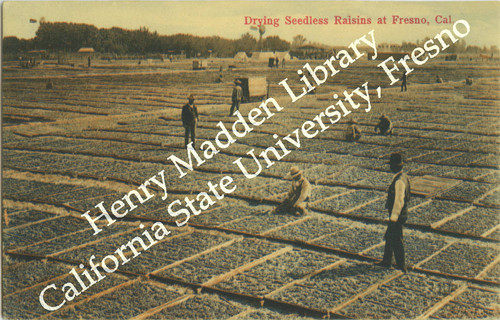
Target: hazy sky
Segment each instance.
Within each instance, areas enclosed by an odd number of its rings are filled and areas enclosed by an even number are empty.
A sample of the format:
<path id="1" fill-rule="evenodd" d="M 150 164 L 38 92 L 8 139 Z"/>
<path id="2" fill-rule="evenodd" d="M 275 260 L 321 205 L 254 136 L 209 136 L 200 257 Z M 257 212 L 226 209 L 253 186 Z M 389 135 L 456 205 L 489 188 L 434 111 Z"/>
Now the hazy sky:
<path id="1" fill-rule="evenodd" d="M 49 22 L 59 21 L 92 24 L 100 28 L 120 27 L 127 29 L 136 29 L 143 26 L 162 35 L 181 33 L 186 33 L 203 36 L 218 35 L 225 38 L 237 39 L 245 32 L 257 33 L 249 28 L 250 24 L 245 24 L 245 17 L 258 18 L 279 18 L 279 27 L 267 26 L 265 36 L 278 34 L 281 38 L 291 41 L 294 35 L 303 34 L 307 40 L 332 45 L 346 45 L 374 28 L 377 43 L 409 41 L 414 42 L 425 37 L 432 37 L 444 28 L 452 28 L 452 24 L 437 24 L 435 20 L 436 16 L 450 17 L 453 22 L 464 18 L 470 25 L 470 33 L 464 39 L 467 43 L 481 46 L 494 44 L 500 46 L 500 1 L 482 2 L 429 2 L 372 2 L 352 1 L 348 2 L 332 1 L 155 1 L 148 2 L 128 1 L 4 1 L 2 19 L 3 36 L 16 36 L 20 38 L 34 38 L 39 23 L 29 23 L 30 17 L 39 21 L 42 16 Z M 285 16 L 296 18 L 304 18 L 308 16 L 328 19 L 328 25 L 285 25 Z M 335 24 L 335 16 L 372 18 L 372 25 L 343 25 Z M 392 24 L 392 15 L 404 17 L 426 18 L 430 24 L 416 25 Z M 387 24 L 377 24 L 377 18 L 386 17 Z"/>

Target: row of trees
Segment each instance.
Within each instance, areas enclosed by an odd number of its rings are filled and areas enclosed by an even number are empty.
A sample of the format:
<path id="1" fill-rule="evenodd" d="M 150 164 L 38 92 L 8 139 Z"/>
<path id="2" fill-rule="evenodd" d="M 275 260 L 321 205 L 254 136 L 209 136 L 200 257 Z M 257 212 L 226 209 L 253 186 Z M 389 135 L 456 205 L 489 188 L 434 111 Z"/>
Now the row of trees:
<path id="1" fill-rule="evenodd" d="M 464 53 L 477 54 L 481 53 L 488 54 L 494 54 L 496 55 L 500 53 L 498 47 L 494 45 L 490 46 L 489 48 L 485 46 L 482 47 L 474 45 L 468 45 L 464 39 L 460 39 L 454 43 L 449 42 L 450 46 L 446 49 L 446 53 Z M 417 43 L 409 42 L 402 42 L 402 44 L 389 44 L 383 43 L 378 45 L 379 49 L 390 51 L 397 51 L 408 52 L 412 51 L 415 47 L 421 47 L 429 40 L 432 38 L 427 37 L 422 40 L 417 40 Z"/>
<path id="2" fill-rule="evenodd" d="M 93 25 L 62 22 L 48 22 L 41 20 L 36 35 L 33 39 L 19 39 L 15 37 L 4 37 L 2 45 L 4 54 L 15 54 L 32 50 L 43 49 L 52 52 L 74 52 L 83 47 L 91 47 L 98 52 L 122 55 L 134 54 L 143 55 L 174 52 L 184 52 L 188 57 L 199 55 L 207 56 L 211 54 L 220 57 L 229 57 L 240 51 L 249 52 L 261 50 L 266 51 L 284 51 L 296 48 L 306 43 L 306 38 L 302 35 L 296 35 L 291 43 L 281 39 L 277 36 L 269 36 L 264 38 L 261 43 L 251 34 L 247 32 L 238 39 L 234 40 L 222 38 L 217 36 L 202 37 L 186 34 L 160 35 L 156 32 L 151 32 L 145 27 L 135 30 L 128 30 L 115 27 L 108 29 L 98 28 Z M 450 53 L 487 53 L 498 54 L 497 46 L 488 47 L 468 46 L 462 38 L 446 50 Z M 381 49 L 396 51 L 410 51 L 418 46 L 422 46 L 429 37 L 415 43 L 407 42 L 400 44 L 380 44 Z"/>
<path id="3" fill-rule="evenodd" d="M 52 52 L 75 52 L 82 47 L 92 47 L 98 52 L 120 54 L 140 54 L 140 55 L 183 51 L 188 56 L 213 54 L 222 57 L 232 56 L 239 51 L 251 52 L 261 48 L 266 51 L 284 51 L 290 49 L 290 43 L 275 36 L 270 36 L 263 39 L 261 45 L 252 34 L 246 33 L 236 40 L 225 39 L 217 36 L 202 37 L 185 34 L 167 35 L 160 35 L 156 32 L 151 32 L 145 27 L 135 30 L 128 30 L 120 28 L 100 29 L 92 25 L 61 22 L 49 22 L 41 21 L 35 37 L 28 40 L 15 37 L 4 37 L 3 42 L 3 54 L 16 54 L 20 52 L 38 49 L 43 49 Z"/>

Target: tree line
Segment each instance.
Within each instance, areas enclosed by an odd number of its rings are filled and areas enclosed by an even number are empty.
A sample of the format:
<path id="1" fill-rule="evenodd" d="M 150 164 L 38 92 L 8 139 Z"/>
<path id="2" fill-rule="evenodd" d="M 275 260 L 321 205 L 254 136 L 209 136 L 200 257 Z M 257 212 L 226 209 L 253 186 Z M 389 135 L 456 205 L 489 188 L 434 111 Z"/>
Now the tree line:
<path id="1" fill-rule="evenodd" d="M 464 39 L 460 39 L 454 43 L 450 43 L 448 48 L 446 49 L 446 53 L 454 53 L 477 54 L 493 54 L 498 55 L 500 52 L 496 45 L 492 45 L 489 47 L 484 46 L 482 47 L 475 45 L 468 45 Z M 378 45 L 378 48 L 382 50 L 401 52 L 410 52 L 417 47 L 423 47 L 424 43 L 432 38 L 426 37 L 422 40 L 417 40 L 416 43 L 403 41 L 401 44 L 391 44 L 383 43 Z"/>
<path id="2" fill-rule="evenodd" d="M 160 35 L 156 32 L 151 32 L 145 26 L 134 31 L 116 27 L 110 28 L 98 28 L 93 25 L 79 23 L 57 22 L 49 22 L 41 20 L 34 39 L 21 39 L 11 36 L 2 38 L 3 55 L 16 55 L 33 50 L 46 50 L 50 53 L 69 53 L 76 52 L 83 47 L 91 47 L 97 52 L 106 54 L 125 55 L 174 54 L 184 53 L 188 57 L 200 56 L 231 57 L 241 51 L 248 53 L 254 51 L 286 51 L 301 46 L 307 42 L 303 35 L 296 35 L 291 43 L 276 36 L 270 36 L 263 38 L 261 44 L 252 33 L 247 32 L 237 39 L 227 39 L 217 36 L 203 37 L 186 34 Z M 446 50 L 450 53 L 480 53 L 499 54 L 497 46 L 486 47 L 470 46 L 462 39 Z M 428 38 L 416 43 L 406 42 L 399 44 L 382 44 L 378 46 L 383 50 L 400 51 L 409 51 L 425 42 Z"/>
<path id="3" fill-rule="evenodd" d="M 140 55 L 155 54 L 182 53 L 189 57 L 198 55 L 224 57 L 234 56 L 238 51 L 250 52 L 262 49 L 264 51 L 285 51 L 290 49 L 290 43 L 276 36 L 270 36 L 263 38 L 261 43 L 250 33 L 243 34 L 240 38 L 235 40 L 222 38 L 218 36 L 203 37 L 186 34 L 160 35 L 156 32 L 149 31 L 146 27 L 142 27 L 137 30 L 129 30 L 117 27 L 109 28 L 98 28 L 93 25 L 77 23 L 57 22 L 49 22 L 41 21 L 33 39 L 19 39 L 15 37 L 4 37 L 2 44 L 4 54 L 16 54 L 32 50 L 46 50 L 50 52 L 75 52 L 84 47 L 92 47 L 97 52 L 121 55 L 126 54 L 136 54 Z"/>

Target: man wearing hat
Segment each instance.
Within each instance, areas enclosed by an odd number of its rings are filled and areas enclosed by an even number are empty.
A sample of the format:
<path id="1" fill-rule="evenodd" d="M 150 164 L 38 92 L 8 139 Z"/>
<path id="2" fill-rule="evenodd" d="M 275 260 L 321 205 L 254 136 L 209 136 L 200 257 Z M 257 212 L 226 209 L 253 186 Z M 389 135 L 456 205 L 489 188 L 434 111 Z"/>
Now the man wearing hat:
<path id="1" fill-rule="evenodd" d="M 407 91 L 407 75 L 406 71 L 403 71 L 402 75 L 401 86 L 401 92 L 406 91 Z"/>
<path id="2" fill-rule="evenodd" d="M 311 186 L 307 179 L 304 177 L 302 171 L 298 167 L 294 166 L 290 168 L 290 172 L 285 176 L 285 179 L 292 179 L 292 184 L 290 190 L 287 195 L 284 201 L 277 207 L 271 213 L 290 212 L 297 215 L 304 215 L 308 213 L 306 206 L 305 200 L 310 196 Z"/>
<path id="3" fill-rule="evenodd" d="M 349 124 L 347 128 L 346 135 L 346 140 L 349 141 L 358 141 L 360 138 L 362 134 L 362 132 L 360 128 L 359 128 L 357 124 L 357 120 L 353 118 L 351 118 L 348 123 Z"/>
<path id="4" fill-rule="evenodd" d="M 191 140 L 194 148 L 195 146 L 195 134 L 198 117 L 197 107 L 194 104 L 194 96 L 191 94 L 188 98 L 188 103 L 183 106 L 182 113 L 182 122 L 185 129 L 185 145 L 187 149 L 189 138 L 191 135 Z"/>
<path id="5" fill-rule="evenodd" d="M 403 156 L 399 153 L 392 153 L 389 160 L 390 169 L 395 175 L 388 189 L 388 195 L 386 204 L 389 214 L 389 220 L 387 229 L 384 237 L 386 241 L 383 260 L 376 265 L 390 268 L 392 264 L 392 257 L 394 253 L 397 268 L 406 273 L 404 246 L 403 243 L 403 226 L 407 219 L 407 209 L 410 198 L 410 184 L 408 176 L 403 171 Z"/>
<path id="6" fill-rule="evenodd" d="M 391 135 L 393 132 L 393 126 L 391 120 L 384 114 L 383 113 L 379 119 L 379 123 L 375 126 L 375 132 L 380 131 L 380 134 L 385 135 Z"/>
<path id="7" fill-rule="evenodd" d="M 241 81 L 240 81 L 236 79 L 234 82 L 235 85 L 234 85 L 232 93 L 232 105 L 231 107 L 229 116 L 235 115 L 234 114 L 234 112 L 239 110 L 240 103 L 243 97 L 243 91 L 241 85 Z"/>

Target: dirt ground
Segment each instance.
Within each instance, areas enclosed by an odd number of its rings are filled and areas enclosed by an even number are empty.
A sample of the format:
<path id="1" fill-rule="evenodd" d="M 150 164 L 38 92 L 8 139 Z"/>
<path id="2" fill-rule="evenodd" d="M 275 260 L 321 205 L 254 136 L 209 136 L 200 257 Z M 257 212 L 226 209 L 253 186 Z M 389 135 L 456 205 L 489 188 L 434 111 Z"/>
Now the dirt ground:
<path id="1" fill-rule="evenodd" d="M 287 77 L 294 91 L 301 88 L 296 71 L 307 61 L 290 61 L 285 68 L 271 69 L 262 64 L 213 59 L 208 70 L 191 71 L 191 61 L 147 63 L 96 61 L 91 68 L 60 66 L 48 63 L 28 70 L 7 64 L 3 67 L 2 106 L 2 169 L 3 317 L 10 319 L 33 318 L 87 319 L 146 318 L 171 319 L 286 319 L 327 317 L 337 318 L 392 319 L 496 318 L 500 316 L 499 293 L 500 189 L 499 134 L 500 64 L 480 61 L 432 61 L 414 71 L 408 79 L 408 92 L 400 92 L 399 84 L 392 86 L 376 62 L 361 61 L 334 77 L 294 104 L 278 83 Z M 180 112 L 189 94 L 194 94 L 200 115 L 196 145 L 216 137 L 220 120 L 229 128 L 236 118 L 228 116 L 234 77 L 267 77 L 270 95 L 285 109 L 181 179 L 168 156 L 186 157 Z M 370 113 L 361 108 L 311 139 L 249 181 L 232 161 L 242 157 L 249 162 L 248 150 L 260 152 L 277 142 L 273 135 L 286 136 L 336 101 L 331 95 L 361 86 L 367 80 L 371 89 L 382 87 L 381 98 L 373 101 Z M 172 233 L 58 310 L 50 312 L 41 307 L 38 295 L 48 284 L 55 283 L 59 288 L 71 278 L 68 272 L 82 264 L 86 266 L 91 255 L 98 261 L 144 230 L 160 220 Z M 373 266 L 382 257 L 387 214 L 385 207 L 386 189 L 393 177 L 386 162 L 390 153 L 400 151 L 406 158 L 405 169 L 411 177 L 412 195 L 404 237 L 409 273 Z M 96 236 L 83 214 L 102 201 L 107 206 L 164 169 L 169 194 L 165 202 L 157 195 Z M 233 177 L 236 190 L 181 228 L 167 212 L 168 203 L 207 191 L 207 182 L 218 182 L 224 175 Z M 308 216 L 269 213 L 289 189 L 289 181 L 282 178 L 295 164 L 313 184 Z M 373 128 L 382 113 L 392 118 L 395 128 L 393 136 L 376 135 Z M 358 142 L 346 142 L 344 136 L 348 120 L 355 116 L 364 134 Z M 63 299 L 61 290 L 45 297 L 54 306 Z M 243 104 L 240 110 L 244 116 L 262 101 Z M 464 85 L 468 74 L 474 78 L 473 86 Z M 445 83 L 433 83 L 438 74 Z M 45 88 L 50 78 L 54 88 Z M 222 72 L 223 83 L 215 82 Z M 322 61 L 308 61 L 315 66 Z"/>

